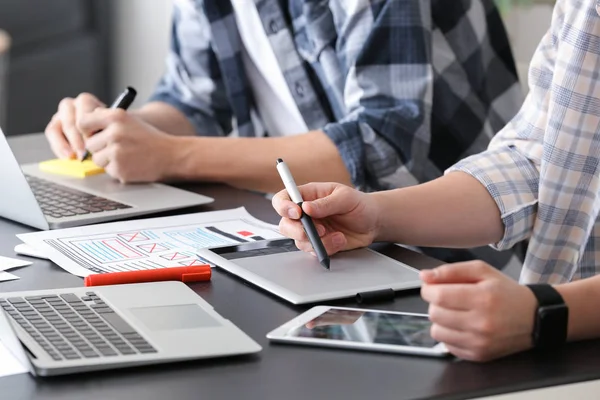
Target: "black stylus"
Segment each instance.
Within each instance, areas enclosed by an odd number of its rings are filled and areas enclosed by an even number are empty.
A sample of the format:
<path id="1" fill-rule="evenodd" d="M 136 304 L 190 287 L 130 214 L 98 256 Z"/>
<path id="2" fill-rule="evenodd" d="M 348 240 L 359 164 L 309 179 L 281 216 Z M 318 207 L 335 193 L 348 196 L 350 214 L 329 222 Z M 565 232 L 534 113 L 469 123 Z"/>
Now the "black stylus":
<path id="1" fill-rule="evenodd" d="M 328 270 L 330 269 L 330 259 L 314 224 L 310 216 L 303 212 L 300 219 L 306 234 L 310 242 L 321 265 Z M 303 200 L 291 173 L 288 167 L 282 159 L 277 159 L 277 168 L 285 187 L 292 201 L 298 204 L 302 211 L 302 204 Z"/>
<path id="2" fill-rule="evenodd" d="M 115 100 L 109 108 L 120 108 L 125 110 L 128 109 L 135 99 L 137 93 L 135 89 L 131 87 L 127 87 Z M 80 161 L 84 161 L 90 156 L 90 152 L 86 149 Z"/>

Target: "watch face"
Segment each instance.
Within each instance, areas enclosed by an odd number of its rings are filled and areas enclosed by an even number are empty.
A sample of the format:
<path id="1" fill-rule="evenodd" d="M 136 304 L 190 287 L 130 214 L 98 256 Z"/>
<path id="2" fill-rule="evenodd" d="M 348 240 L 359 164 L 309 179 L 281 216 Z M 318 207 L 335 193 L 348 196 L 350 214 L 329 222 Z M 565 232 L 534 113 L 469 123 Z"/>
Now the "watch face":
<path id="1" fill-rule="evenodd" d="M 538 309 L 536 325 L 534 336 L 536 346 L 555 346 L 566 342 L 568 322 L 568 307 L 564 304 L 558 304 L 560 305 L 543 306 Z"/>

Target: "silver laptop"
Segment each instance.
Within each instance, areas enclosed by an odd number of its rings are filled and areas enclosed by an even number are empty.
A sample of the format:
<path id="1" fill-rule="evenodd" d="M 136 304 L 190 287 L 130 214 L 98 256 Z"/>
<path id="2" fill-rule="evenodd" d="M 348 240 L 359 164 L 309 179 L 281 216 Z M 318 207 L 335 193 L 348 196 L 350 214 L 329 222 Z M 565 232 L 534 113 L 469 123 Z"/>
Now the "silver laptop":
<path id="1" fill-rule="evenodd" d="M 195 206 L 214 202 L 212 198 L 161 184 L 122 184 L 105 174 L 96 175 L 81 179 L 47 173 L 40 171 L 37 164 L 24 165 L 20 167 L 10 148 L 5 136 L 0 129 L 0 181 L 5 195 L 0 196 L 0 216 L 43 230 L 70 227 L 103 222 L 156 212 Z"/>
<path id="2" fill-rule="evenodd" d="M 248 336 L 228 320 L 220 316 L 210 305 L 180 281 L 137 284 L 20 292 L 0 293 L 0 342 L 35 376 L 48 376 L 197 359 L 239 355 L 259 352 L 262 348 Z"/>

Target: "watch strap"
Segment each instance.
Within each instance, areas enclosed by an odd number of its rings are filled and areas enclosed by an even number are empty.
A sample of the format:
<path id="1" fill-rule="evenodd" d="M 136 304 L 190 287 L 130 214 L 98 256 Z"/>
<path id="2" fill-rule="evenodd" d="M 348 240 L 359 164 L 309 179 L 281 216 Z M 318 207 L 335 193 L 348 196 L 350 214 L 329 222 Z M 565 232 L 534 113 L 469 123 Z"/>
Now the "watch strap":
<path id="1" fill-rule="evenodd" d="M 557 290 L 550 285 L 546 284 L 529 284 L 528 286 L 533 292 L 538 301 L 539 307 L 564 304 L 565 304 L 564 300 Z"/>

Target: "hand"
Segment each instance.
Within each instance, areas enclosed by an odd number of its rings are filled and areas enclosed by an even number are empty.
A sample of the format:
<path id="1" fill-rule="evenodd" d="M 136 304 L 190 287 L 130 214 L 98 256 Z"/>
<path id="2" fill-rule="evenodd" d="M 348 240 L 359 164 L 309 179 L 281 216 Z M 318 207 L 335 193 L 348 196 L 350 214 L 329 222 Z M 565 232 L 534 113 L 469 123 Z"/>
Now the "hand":
<path id="1" fill-rule="evenodd" d="M 421 293 L 424 300 L 430 303 L 429 310 L 429 317 L 433 324 L 431 328 L 431 336 L 439 342 L 443 342 L 451 353 L 463 359 L 475 361 L 486 361 L 528 349 L 532 346 L 532 334 L 537 300 L 531 291 L 485 263 L 480 261 L 467 262 L 445 265 L 432 270 L 420 271 L 423 282 Z"/>
<path id="2" fill-rule="evenodd" d="M 83 115 L 78 122 L 78 129 L 86 136 L 85 145 L 92 154 L 92 158 L 95 164 L 105 169 L 108 174 L 122 182 L 151 182 L 169 179 L 169 169 L 173 162 L 177 139 L 161 131 L 122 109 L 98 109 L 93 112 Z"/>
<path id="3" fill-rule="evenodd" d="M 55 155 L 60 158 L 65 158 L 82 157 L 85 151 L 82 134 L 77 125 L 82 116 L 87 113 L 91 112 L 97 108 L 104 108 L 106 107 L 102 102 L 92 95 L 87 93 L 82 93 L 76 99 L 68 98 L 63 99 L 59 104 L 58 111 L 52 118 L 45 130 L 45 134 Z"/>
<path id="4" fill-rule="evenodd" d="M 319 326 L 336 325 L 348 325 L 353 324 L 365 313 L 360 311 L 340 310 L 332 309 L 319 316 L 313 320 L 305 324 L 306 328 L 311 329 Z"/>
<path id="5" fill-rule="evenodd" d="M 304 211 L 313 218 L 317 230 L 329 255 L 337 252 L 367 246 L 373 242 L 377 232 L 378 211 L 374 200 L 368 195 L 344 185 L 335 183 L 312 183 L 298 187 L 304 201 L 302 205 Z M 282 218 L 279 227 L 281 233 L 295 240 L 297 247 L 303 251 L 312 252 L 312 247 L 299 220 L 301 213 L 300 207 L 291 201 L 287 192 L 284 190 L 273 196 L 272 205 Z"/>

